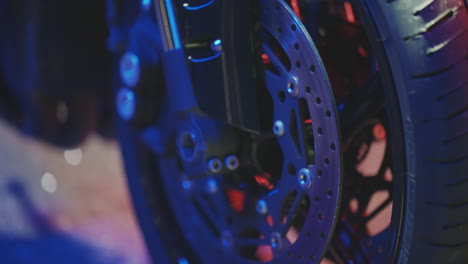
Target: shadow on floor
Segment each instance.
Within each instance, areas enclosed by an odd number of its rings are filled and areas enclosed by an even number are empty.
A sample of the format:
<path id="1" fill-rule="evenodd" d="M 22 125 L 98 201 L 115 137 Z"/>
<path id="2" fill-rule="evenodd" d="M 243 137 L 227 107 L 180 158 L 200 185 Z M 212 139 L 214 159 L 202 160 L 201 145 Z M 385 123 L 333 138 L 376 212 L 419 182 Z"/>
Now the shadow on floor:
<path id="1" fill-rule="evenodd" d="M 92 247 L 70 236 L 54 227 L 39 211 L 34 204 L 23 184 L 17 180 L 10 180 L 7 184 L 7 188 L 9 193 L 18 203 L 23 214 L 27 221 L 33 228 L 35 235 L 27 238 L 14 236 L 10 234 L 0 233 L 0 264 L 105 264 L 121 264 L 126 263 L 124 257 L 112 255 Z"/>

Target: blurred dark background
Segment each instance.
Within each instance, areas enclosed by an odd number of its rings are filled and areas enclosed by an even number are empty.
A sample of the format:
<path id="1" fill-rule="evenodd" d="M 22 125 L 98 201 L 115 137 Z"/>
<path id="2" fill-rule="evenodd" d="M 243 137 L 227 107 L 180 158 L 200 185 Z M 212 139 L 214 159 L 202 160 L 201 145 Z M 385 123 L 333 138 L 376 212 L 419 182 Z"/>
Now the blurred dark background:
<path id="1" fill-rule="evenodd" d="M 60 263 L 121 264 L 129 263 L 140 264 L 148 263 L 144 245 L 136 223 L 126 187 L 118 146 L 113 140 L 111 74 L 111 55 L 107 48 L 108 34 L 106 1 L 12 0 L 0 0 L 0 264 Z"/>

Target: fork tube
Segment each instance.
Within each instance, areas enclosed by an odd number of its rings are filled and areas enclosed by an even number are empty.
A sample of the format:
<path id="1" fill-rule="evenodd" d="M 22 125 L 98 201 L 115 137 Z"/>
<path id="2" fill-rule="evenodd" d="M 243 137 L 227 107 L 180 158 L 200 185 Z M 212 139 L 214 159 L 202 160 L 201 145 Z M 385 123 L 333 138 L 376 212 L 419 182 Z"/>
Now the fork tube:
<path id="1" fill-rule="evenodd" d="M 175 11 L 171 0 L 154 0 L 155 12 L 159 28 L 163 46 L 162 60 L 167 90 L 166 94 L 169 106 L 172 112 L 182 112 L 197 107 L 197 103 L 193 89 L 192 82 L 189 73 L 185 55 L 183 50 L 177 25 Z"/>

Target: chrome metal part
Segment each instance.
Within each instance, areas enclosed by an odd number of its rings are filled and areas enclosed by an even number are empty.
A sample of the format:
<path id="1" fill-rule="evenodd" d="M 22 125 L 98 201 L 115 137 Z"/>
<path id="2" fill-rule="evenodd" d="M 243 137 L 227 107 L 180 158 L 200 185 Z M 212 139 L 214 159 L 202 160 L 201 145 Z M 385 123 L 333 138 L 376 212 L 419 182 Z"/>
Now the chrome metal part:
<path id="1" fill-rule="evenodd" d="M 273 126 L 273 133 L 278 136 L 283 136 L 284 132 L 284 125 L 282 121 L 278 120 L 276 121 L 275 122 Z"/>
<path id="2" fill-rule="evenodd" d="M 287 91 L 290 96 L 295 97 L 298 95 L 299 91 L 299 89 L 297 81 L 295 77 L 293 77 L 292 80 L 287 83 Z"/>
<path id="3" fill-rule="evenodd" d="M 223 167 L 223 164 L 220 159 L 216 158 L 215 158 L 208 160 L 208 168 L 210 172 L 211 173 L 216 174 L 221 172 Z"/>
<path id="4" fill-rule="evenodd" d="M 210 45 L 211 50 L 216 53 L 218 53 L 222 52 L 222 41 L 219 39 L 215 39 L 217 40 L 212 41 Z"/>
<path id="5" fill-rule="evenodd" d="M 168 51 L 176 49 L 181 49 L 182 47 L 177 25 L 175 12 L 171 0 L 153 0 L 154 7 L 157 20 L 160 30 L 161 34 L 163 47 L 164 51 Z"/>
<path id="6" fill-rule="evenodd" d="M 225 160 L 225 165 L 227 169 L 232 170 L 237 170 L 239 168 L 240 164 L 239 158 L 234 154 L 230 154 L 232 155 L 227 156 Z"/>
<path id="7" fill-rule="evenodd" d="M 297 179 L 299 185 L 302 189 L 306 190 L 312 187 L 312 180 L 311 175 L 309 169 L 305 168 L 303 168 L 298 172 Z"/>
<path id="8" fill-rule="evenodd" d="M 139 81 L 140 77 L 140 65 L 139 58 L 132 52 L 126 52 L 122 57 L 120 63 L 120 76 L 123 83 L 129 87 L 133 87 L 136 86 Z"/>
<path id="9" fill-rule="evenodd" d="M 217 192 L 218 190 L 218 185 L 215 179 L 209 179 L 206 184 L 206 189 L 208 193 L 213 194 Z"/>
<path id="10" fill-rule="evenodd" d="M 280 249 L 282 246 L 282 238 L 281 234 L 277 232 L 272 232 L 270 238 L 271 246 L 275 249 Z"/>
<path id="11" fill-rule="evenodd" d="M 128 121 L 132 119 L 135 113 L 136 104 L 135 101 L 136 100 L 135 95 L 133 91 L 129 89 L 124 87 L 119 90 L 116 96 L 116 107 L 120 117 L 124 120 Z"/>
<path id="12" fill-rule="evenodd" d="M 256 211 L 260 214 L 267 214 L 268 210 L 268 208 L 267 204 L 265 200 L 258 200 L 256 206 Z"/>

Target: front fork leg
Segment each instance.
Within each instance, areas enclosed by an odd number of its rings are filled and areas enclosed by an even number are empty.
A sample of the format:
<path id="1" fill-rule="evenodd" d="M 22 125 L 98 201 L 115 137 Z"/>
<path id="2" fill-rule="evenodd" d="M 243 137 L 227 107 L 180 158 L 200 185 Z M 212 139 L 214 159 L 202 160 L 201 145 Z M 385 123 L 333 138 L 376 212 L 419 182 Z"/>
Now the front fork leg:
<path id="1" fill-rule="evenodd" d="M 197 107 L 197 103 L 184 52 L 180 38 L 177 25 L 175 13 L 171 0 L 154 0 L 154 6 L 163 48 L 162 61 L 164 77 L 166 82 L 166 92 L 167 104 L 166 106 L 171 113 L 183 112 Z"/>

